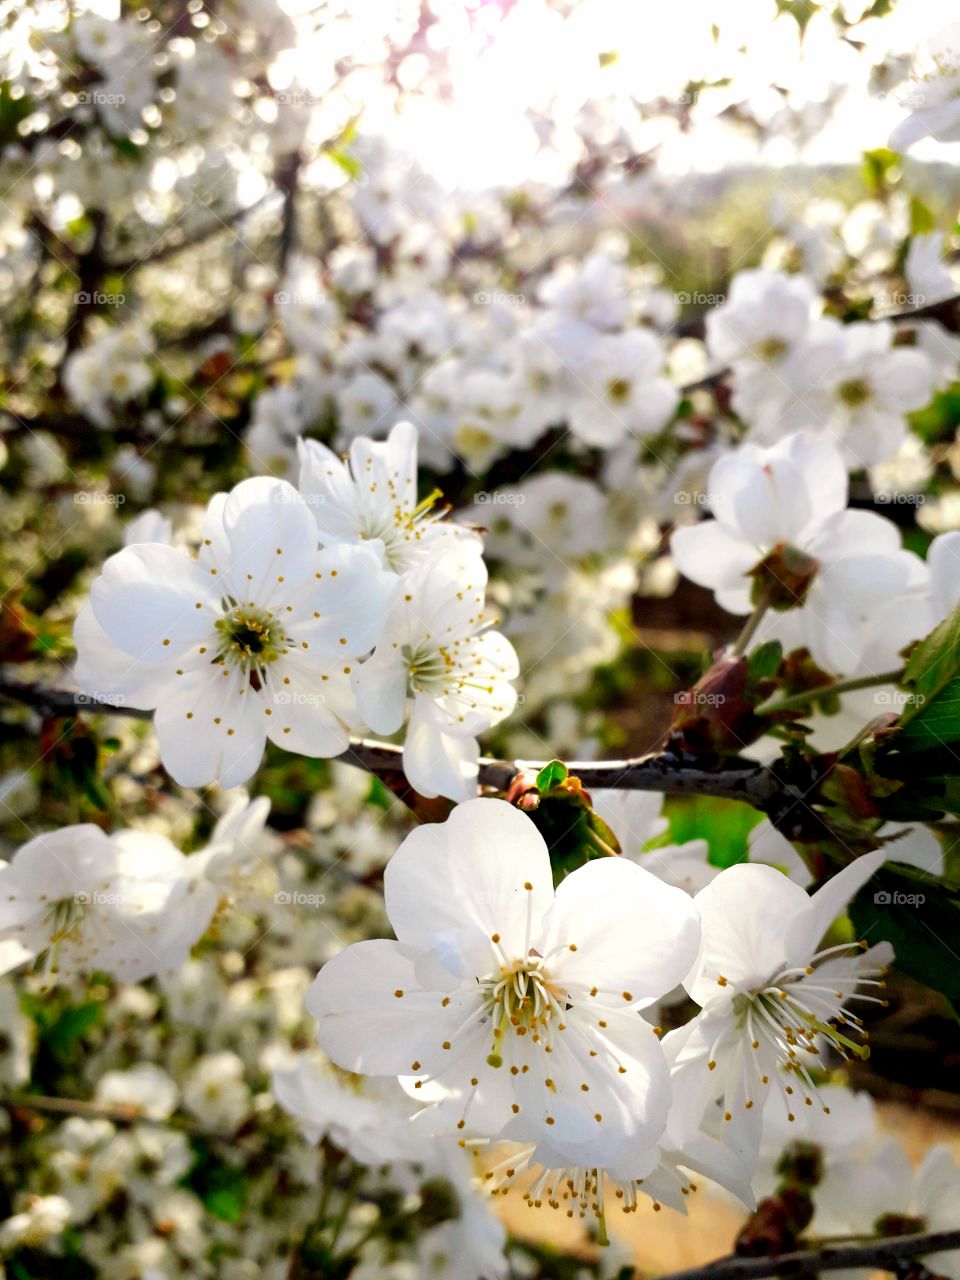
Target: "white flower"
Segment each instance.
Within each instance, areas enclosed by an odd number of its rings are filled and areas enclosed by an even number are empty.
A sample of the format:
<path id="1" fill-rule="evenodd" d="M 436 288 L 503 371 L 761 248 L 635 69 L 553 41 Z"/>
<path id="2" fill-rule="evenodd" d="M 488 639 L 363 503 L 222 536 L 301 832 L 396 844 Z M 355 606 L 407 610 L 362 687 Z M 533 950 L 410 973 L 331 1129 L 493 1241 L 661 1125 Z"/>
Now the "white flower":
<path id="1" fill-rule="evenodd" d="M 711 470 L 709 486 L 710 508 L 716 520 L 675 530 L 670 548 L 680 571 L 695 582 L 713 588 L 719 605 L 733 613 L 748 614 L 752 608 L 750 571 L 772 553 L 802 552 L 812 577 L 805 577 L 801 607 L 767 619 L 763 635 L 788 637 L 791 643 L 808 646 L 815 661 L 827 671 L 851 672 L 861 660 L 869 640 L 867 623 L 873 610 L 909 587 L 914 559 L 901 548 L 899 532 L 893 523 L 872 512 L 846 510 L 847 473 L 836 447 L 824 437 L 799 432 L 769 449 L 747 444 L 719 460 Z"/>
<path id="2" fill-rule="evenodd" d="M 623 263 L 603 252 L 595 252 L 586 257 L 581 263 L 566 262 L 557 267 L 539 286 L 538 295 L 541 302 L 566 318 L 584 322 L 598 330 L 611 331 L 620 328 L 628 319 L 631 307 L 628 274 Z"/>
<path id="3" fill-rule="evenodd" d="M 286 478 L 295 471 L 300 437 L 309 420 L 304 405 L 304 397 L 296 385 L 283 384 L 265 389 L 256 399 L 250 424 L 243 439 L 254 470 Z"/>
<path id="4" fill-rule="evenodd" d="M 0 864 L 0 935 L 4 966 L 9 969 L 43 956 L 48 975 L 100 969 L 128 981 L 138 981 L 170 964 L 168 922 L 185 884 L 183 855 L 163 837 L 125 830 L 109 836 L 93 825 L 78 825 L 39 836 L 21 846 L 9 864 Z"/>
<path id="5" fill-rule="evenodd" d="M 374 654 L 355 671 L 354 681 L 361 718 L 376 732 L 388 734 L 398 731 L 409 711 L 403 754 L 404 771 L 412 786 L 425 796 L 444 795 L 454 800 L 466 799 L 475 789 L 480 751 L 475 737 L 511 713 L 517 696 L 510 682 L 519 673 L 513 647 L 500 633 L 484 629 L 484 596 L 487 577 L 478 542 L 460 539 L 403 576 Z"/>
<path id="6" fill-rule="evenodd" d="M 116 1070 L 105 1072 L 96 1083 L 95 1100 L 103 1108 L 129 1111 L 131 1118 L 138 1115 L 154 1120 L 165 1120 L 175 1111 L 179 1097 L 179 1091 L 175 1083 L 163 1069 L 152 1063 L 144 1062 L 124 1071 Z"/>
<path id="7" fill-rule="evenodd" d="M 387 381 L 378 374 L 367 371 L 361 371 L 352 376 L 339 391 L 336 397 L 341 427 L 348 437 L 364 432 L 370 432 L 388 427 L 392 424 L 399 405 L 396 393 Z"/>
<path id="8" fill-rule="evenodd" d="M 857 1160 L 870 1152 L 878 1138 L 878 1123 L 875 1103 L 867 1092 L 856 1092 L 843 1084 L 827 1084 L 820 1087 L 821 1107 L 803 1107 L 791 1112 L 788 1098 L 776 1091 L 768 1093 L 763 1113 L 763 1128 L 758 1169 L 754 1181 L 758 1195 L 773 1195 L 777 1182 L 776 1167 L 786 1148 L 798 1143 L 811 1144 L 817 1147 L 823 1173 L 821 1180 L 814 1189 L 817 1229 L 840 1233 L 845 1228 L 835 1216 L 836 1199 L 829 1189 L 857 1174 Z"/>
<path id="9" fill-rule="evenodd" d="M 589 480 L 559 472 L 546 472 L 532 477 L 516 488 L 496 491 L 492 506 L 484 503 L 478 508 L 489 527 L 488 546 L 491 554 L 513 563 L 546 567 L 553 577 L 576 560 L 603 549 L 607 542 L 605 520 L 610 501 L 595 483 Z"/>
<path id="10" fill-rule="evenodd" d="M 918 296 L 917 305 L 924 306 L 947 299 L 957 292 L 956 282 L 944 261 L 944 235 L 942 231 L 935 231 L 927 234 L 915 235 L 911 238 L 904 269 L 904 273 L 911 292 Z"/>
<path id="11" fill-rule="evenodd" d="M 858 1161 L 830 1168 L 815 1194 L 819 1212 L 821 1205 L 828 1207 L 830 1229 L 845 1233 L 872 1234 L 879 1230 L 883 1235 L 884 1219 L 892 1218 L 897 1226 L 893 1234 L 905 1232 L 920 1233 L 957 1229 L 957 1207 L 960 1196 L 960 1169 L 949 1146 L 938 1143 L 927 1152 L 918 1168 L 914 1169 L 906 1152 L 895 1139 L 871 1146 Z M 960 1277 L 960 1248 L 930 1255 L 927 1261 L 936 1274 L 956 1280 Z"/>
<path id="12" fill-rule="evenodd" d="M 760 269 L 737 272 L 725 303 L 708 312 L 706 320 L 706 338 L 710 356 L 719 365 L 733 364 L 738 380 L 745 376 L 775 373 L 795 351 L 807 335 L 817 310 L 817 294 L 807 277 Z"/>
<path id="13" fill-rule="evenodd" d="M 878 975 L 893 956 L 889 943 L 881 943 L 865 953 L 857 942 L 817 950 L 830 925 L 890 853 L 883 849 L 855 858 L 812 896 L 774 868 L 744 863 L 728 868 L 695 897 L 702 928 L 702 951 L 683 984 L 702 1011 L 685 1026 L 668 1034 L 663 1043 L 674 1068 L 677 1139 L 691 1129 L 698 1131 L 711 1104 L 722 1098 L 724 1125 L 721 1132 L 737 1149 L 759 1141 L 759 1116 L 765 1088 L 783 1091 L 789 1115 L 800 1105 L 819 1101 L 811 1071 L 821 1064 L 821 1046 L 826 1043 L 844 1055 L 863 1056 L 861 1025 L 848 1006 L 855 1000 L 878 1002 L 875 996 L 858 994 L 859 986 L 876 987 Z"/>
<path id="14" fill-rule="evenodd" d="M 206 1126 L 216 1131 L 235 1131 L 250 1112 L 251 1096 L 245 1081 L 243 1061 L 233 1052 L 225 1051 L 198 1057 L 184 1084 L 183 1095 L 184 1107 Z"/>
<path id="15" fill-rule="evenodd" d="M 326 1137 L 360 1164 L 375 1166 L 397 1160 L 421 1162 L 428 1157 L 436 1141 L 424 1128 L 409 1123 L 416 1106 L 395 1080 L 355 1076 L 346 1077 L 329 1067 L 325 1071 L 311 1055 L 299 1054 L 294 1065 L 274 1070 L 272 1074 L 272 1090 L 280 1106 L 298 1122 L 307 1140 L 316 1143 Z"/>
<path id="16" fill-rule="evenodd" d="M 644 329 L 636 329 L 625 333 L 603 336 L 592 348 L 590 356 L 579 373 L 581 395 L 572 403 L 569 413 L 571 431 L 586 443 L 604 448 L 615 447 L 628 435 L 647 437 L 661 430 L 670 419 L 679 401 L 679 392 L 663 374 L 664 354 L 662 343 L 655 335 Z"/>
<path id="17" fill-rule="evenodd" d="M 0 1249 L 11 1252 L 19 1248 L 43 1246 L 61 1233 L 69 1223 L 72 1211 L 69 1201 L 60 1195 L 39 1196 L 33 1195 L 27 1198 L 24 1209 L 16 1214 L 0 1222 Z"/>
<path id="18" fill-rule="evenodd" d="M 316 440 L 299 442 L 300 468 L 299 487 L 316 521 L 323 546 L 367 544 L 379 554 L 387 568 L 399 574 L 408 570 L 436 551 L 438 543 L 461 538 L 478 542 L 477 535 L 465 528 L 441 522 L 446 509 L 431 510 L 437 493 L 418 503 L 417 492 L 417 431 L 410 423 L 396 423 L 385 442 L 376 442 L 362 436 L 351 444 L 349 459 L 342 459 Z"/>
<path id="19" fill-rule="evenodd" d="M 600 1165 L 658 1137 L 665 1124 L 669 1098 L 665 1061 L 653 1030 L 640 1011 L 676 983 L 696 954 L 699 932 L 690 899 L 621 858 L 597 859 L 569 875 L 554 893 L 548 849 L 531 820 L 501 800 L 478 799 L 456 807 L 446 824 L 422 826 L 409 835 L 384 872 L 386 909 L 399 941 L 364 941 L 348 948 L 323 967 L 308 996 L 308 1009 L 319 1019 L 319 1042 L 340 1067 L 369 1074 L 407 1076 L 414 1096 L 426 1085 L 425 1098 L 436 1099 L 451 1128 L 524 1142 L 545 1142 L 571 1164 Z"/>
<path id="20" fill-rule="evenodd" d="M 838 441 L 850 470 L 877 465 L 895 454 L 907 435 L 906 414 L 927 405 L 933 392 L 934 369 L 923 350 L 894 345 L 896 331 L 893 324 L 880 320 L 842 325 L 832 321 L 821 321 L 810 341 L 802 346 L 783 369 L 780 389 L 750 421 L 757 438 L 769 441 L 797 428 L 820 427 Z"/>
<path id="21" fill-rule="evenodd" d="M 355 715 L 349 681 L 353 662 L 376 644 L 392 585 L 374 553 L 358 546 L 317 550 L 317 528 L 303 499 L 287 482 L 258 478 L 242 482 L 228 495 L 218 495 L 207 509 L 198 561 L 159 543 L 130 546 L 108 560 L 91 590 L 92 613 L 110 643 L 105 653 L 90 652 L 83 631 L 76 633 L 82 671 L 98 693 L 118 689 L 135 705 L 157 709 L 154 721 L 163 765 L 182 786 L 199 786 L 217 780 L 226 788 L 249 779 L 260 762 L 267 738 L 302 755 L 333 756 L 345 749 Z"/>
<path id="22" fill-rule="evenodd" d="M 892 133 L 889 144 L 896 150 L 907 150 L 917 141 L 929 136 L 940 142 L 960 141 L 960 23 L 953 23 L 939 32 L 919 55 L 910 87 L 901 104 L 909 108 L 911 113 Z"/>

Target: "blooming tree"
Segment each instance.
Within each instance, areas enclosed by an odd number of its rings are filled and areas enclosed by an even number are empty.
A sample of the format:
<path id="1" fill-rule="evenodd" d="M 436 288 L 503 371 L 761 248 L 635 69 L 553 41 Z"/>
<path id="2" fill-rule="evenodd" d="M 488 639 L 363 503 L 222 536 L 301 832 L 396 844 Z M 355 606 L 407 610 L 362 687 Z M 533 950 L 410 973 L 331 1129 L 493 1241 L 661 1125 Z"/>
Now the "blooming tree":
<path id="1" fill-rule="evenodd" d="M 676 1242 L 690 1203 L 737 1205 L 738 1235 L 712 1241 L 713 1275 L 838 1269 L 960 1276 L 960 1169 L 949 1146 L 928 1144 L 917 1167 L 883 1126 L 889 1093 L 955 1108 L 960 784 L 960 291 L 956 278 L 960 32 L 923 0 L 680 6 L 665 19 L 591 0 L 296 5 L 282 0 L 155 0 L 134 6 L 30 0 L 0 22 L 2 614 L 0 618 L 0 1119 L 0 1271 L 16 1280 L 179 1277 L 560 1277 L 660 1271 L 623 1216 L 667 1211 Z M 556 51 L 550 71 L 529 73 L 531 49 Z"/>

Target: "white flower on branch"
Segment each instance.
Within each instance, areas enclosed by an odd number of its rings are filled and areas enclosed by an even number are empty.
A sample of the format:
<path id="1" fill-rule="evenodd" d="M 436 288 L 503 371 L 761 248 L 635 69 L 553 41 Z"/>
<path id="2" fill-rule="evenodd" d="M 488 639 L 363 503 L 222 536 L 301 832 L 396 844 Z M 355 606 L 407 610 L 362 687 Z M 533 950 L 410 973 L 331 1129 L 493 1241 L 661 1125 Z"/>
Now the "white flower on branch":
<path id="1" fill-rule="evenodd" d="M 110 644 L 103 650 L 90 652 L 83 630 L 75 635 L 87 692 L 101 696 L 118 691 L 134 705 L 157 709 L 154 721 L 163 764 L 181 785 L 198 786 L 218 780 L 225 788 L 243 783 L 258 767 L 268 738 L 286 749 L 312 756 L 333 756 L 345 749 L 355 716 L 350 684 L 353 663 L 376 644 L 393 584 L 373 550 L 347 546 L 317 550 L 317 529 L 304 499 L 286 482 L 256 477 L 213 499 L 207 509 L 197 561 L 159 543 L 133 545 L 109 559 L 91 591 L 92 614 Z"/>
<path id="2" fill-rule="evenodd" d="M 435 506 L 439 492 L 417 501 L 417 430 L 409 422 L 396 423 L 384 443 L 361 437 L 352 442 L 348 459 L 342 459 L 314 439 L 300 442 L 300 489 L 316 520 L 323 546 L 366 544 L 378 553 L 390 570 L 401 574 L 438 550 L 438 544 L 461 538 L 473 542 L 480 549 L 478 535 L 464 527 L 444 522 L 445 508 Z"/>
<path id="3" fill-rule="evenodd" d="M 767 449 L 748 443 L 718 461 L 710 472 L 708 497 L 715 520 L 675 530 L 670 545 L 679 570 L 693 581 L 713 589 L 718 603 L 733 614 L 748 614 L 755 603 L 750 587 L 762 587 L 749 576 L 766 560 L 768 583 L 784 594 L 779 607 L 796 606 L 766 624 L 766 633 L 808 647 L 815 661 L 826 671 L 848 673 L 857 668 L 871 640 L 869 620 L 885 603 L 907 591 L 923 568 L 916 557 L 902 549 L 899 531 L 893 522 L 873 512 L 847 510 L 847 473 L 837 447 L 823 436 L 800 432 Z"/>
<path id="4" fill-rule="evenodd" d="M 390 734 L 401 728 L 407 716 L 403 755 L 404 772 L 413 787 L 426 797 L 441 795 L 464 801 L 475 792 L 479 755 L 477 735 L 504 719 L 515 708 L 516 694 L 511 682 L 519 674 L 516 654 L 504 635 L 489 629 L 483 612 L 487 574 L 477 540 L 465 539 L 441 550 L 402 577 L 373 656 L 361 665 L 353 676 L 360 716 L 376 732 Z"/>
<path id="5" fill-rule="evenodd" d="M 682 1146 L 684 1136 L 698 1133 L 717 1103 L 723 1118 L 719 1132 L 739 1153 L 757 1148 L 766 1090 L 782 1092 L 790 1115 L 803 1106 L 823 1105 L 811 1073 L 822 1064 L 825 1045 L 845 1056 L 864 1057 L 862 1021 L 850 1010 L 854 1001 L 882 1003 L 878 996 L 859 990 L 881 988 L 880 976 L 894 954 L 886 941 L 866 951 L 858 941 L 820 949 L 825 933 L 858 891 L 891 854 L 883 849 L 856 858 L 811 896 L 786 876 L 770 867 L 741 863 L 726 870 L 695 897 L 703 931 L 701 953 L 683 984 L 702 1009 L 698 1016 L 665 1038 L 664 1046 L 673 1066 L 676 1089 L 672 1137 Z"/>
<path id="6" fill-rule="evenodd" d="M 530 818 L 501 801 L 480 798 L 457 807 L 446 824 L 422 826 L 408 836 L 385 870 L 386 910 L 399 940 L 377 940 L 351 945 L 322 969 L 308 995 L 308 1008 L 318 1019 L 320 1045 L 346 1070 L 404 1077 L 412 1093 L 438 1105 L 432 1122 L 480 1136 L 544 1144 L 567 1164 L 593 1167 L 623 1162 L 656 1143 L 666 1124 L 670 1093 L 666 1059 L 653 1029 L 640 1012 L 674 986 L 695 960 L 699 931 L 691 899 L 622 858 L 601 858 L 571 873 L 554 893 L 548 848 Z"/>

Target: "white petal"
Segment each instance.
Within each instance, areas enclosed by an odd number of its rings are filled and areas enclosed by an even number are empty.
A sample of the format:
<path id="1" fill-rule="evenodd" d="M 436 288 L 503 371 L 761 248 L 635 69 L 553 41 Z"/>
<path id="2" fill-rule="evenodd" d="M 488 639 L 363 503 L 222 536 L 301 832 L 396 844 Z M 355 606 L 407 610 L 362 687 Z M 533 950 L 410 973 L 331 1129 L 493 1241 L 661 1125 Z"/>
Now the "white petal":
<path id="1" fill-rule="evenodd" d="M 356 667 L 352 677 L 360 718 L 376 733 L 391 734 L 399 730 L 403 723 L 407 701 L 407 666 L 399 651 L 381 643 L 371 658 Z"/>
<path id="2" fill-rule="evenodd" d="M 807 909 L 793 918 L 785 921 L 785 939 L 788 955 L 798 963 L 803 962 L 815 952 L 816 947 L 835 919 L 844 913 L 850 901 L 881 865 L 891 857 L 890 849 L 881 848 L 858 857 L 830 878 L 808 901 Z"/>
<path id="3" fill-rule="evenodd" d="M 749 989 L 765 983 L 783 964 L 786 957 L 784 930 L 792 918 L 809 910 L 810 899 L 803 890 L 778 871 L 766 866 L 743 863 L 727 868 L 693 899 L 701 917 L 702 951 L 694 969 L 684 983 L 691 997 L 703 1006 L 719 1000 L 728 1001 L 735 987 Z"/>
<path id="4" fill-rule="evenodd" d="M 229 561 L 222 568 L 227 571 L 237 599 L 242 603 L 267 604 L 280 579 L 291 582 L 307 577 L 312 572 L 317 543 L 316 526 L 301 495 L 286 481 L 260 476 L 241 482 L 228 495 L 223 508 L 223 527 L 229 546 Z"/>
<path id="5" fill-rule="evenodd" d="M 410 783 L 421 795 L 430 798 L 441 795 L 456 801 L 465 801 L 476 795 L 479 767 L 479 746 L 475 738 L 452 735 L 444 732 L 417 711 L 416 706 L 407 728 L 403 754 L 404 771 Z"/>
<path id="6" fill-rule="evenodd" d="M 364 1074 L 396 1076 L 409 1073 L 417 1061 L 427 1071 L 433 1071 L 451 1050 L 444 1050 L 471 1009 L 462 993 L 424 989 L 415 968 L 420 949 L 389 940 L 379 939 L 354 944 L 326 963 L 311 986 L 305 1000 L 307 1010 L 318 1020 L 318 1042 L 340 1068 Z M 479 993 L 466 992 L 473 1004 L 479 1003 Z"/>
<path id="7" fill-rule="evenodd" d="M 163 544 L 139 544 L 125 549 L 108 559 L 101 575 L 92 585 L 91 600 L 96 619 L 114 643 L 130 655 L 145 662 L 175 662 L 195 646 L 209 639 L 212 633 L 213 580 L 185 555 Z"/>
<path id="8" fill-rule="evenodd" d="M 596 1003 L 621 1008 L 626 1004 L 649 1003 L 673 989 L 689 971 L 699 951 L 700 935 L 696 910 L 689 896 L 624 858 L 607 857 L 593 860 L 566 877 L 558 887 L 554 906 L 545 922 L 547 955 L 560 948 L 558 955 L 547 963 L 550 971 L 565 986 L 579 985 L 586 990 L 597 989 Z"/>
<path id="9" fill-rule="evenodd" d="M 546 846 L 533 821 L 503 800 L 473 799 L 456 807 L 445 824 L 429 824 L 413 830 L 387 865 L 384 875 L 385 904 L 388 916 L 400 941 L 440 950 L 446 956 L 456 956 L 489 966 L 497 965 L 492 935 L 498 934 L 506 955 L 522 960 L 529 924 L 531 937 L 537 934 L 542 916 L 553 900 L 552 870 Z"/>
<path id="10" fill-rule="evenodd" d="M 159 705 L 154 721 L 162 762 L 173 778 L 183 786 L 196 787 L 219 781 L 222 787 L 237 786 L 251 777 L 259 765 L 265 745 L 266 734 L 263 704 L 247 683 L 247 675 L 217 666 L 207 671 L 189 673 L 175 681 L 170 693 Z"/>

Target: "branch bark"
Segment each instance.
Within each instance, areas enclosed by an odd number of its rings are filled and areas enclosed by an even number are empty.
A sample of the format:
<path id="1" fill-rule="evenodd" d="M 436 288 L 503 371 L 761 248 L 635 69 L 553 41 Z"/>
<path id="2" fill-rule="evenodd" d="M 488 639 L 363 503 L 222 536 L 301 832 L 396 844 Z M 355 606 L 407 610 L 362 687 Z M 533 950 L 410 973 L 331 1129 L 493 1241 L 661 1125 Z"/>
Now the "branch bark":
<path id="1" fill-rule="evenodd" d="M 779 811 L 786 805 L 795 806 L 800 797 L 767 766 L 736 757 L 727 758 L 719 768 L 710 769 L 668 751 L 623 760 L 566 762 L 569 771 L 579 777 L 586 788 L 604 788 L 711 796 L 741 800 L 765 812 Z M 86 711 L 125 716 L 148 720 L 154 712 L 76 692 L 15 681 L 0 682 L 0 697 L 26 705 L 45 715 L 62 716 Z M 337 760 L 360 767 L 376 775 L 402 775 L 402 747 L 369 739 L 355 739 Z M 480 760 L 479 785 L 505 791 L 519 771 L 538 771 L 546 762 L 499 760 L 485 757 Z"/>
<path id="2" fill-rule="evenodd" d="M 783 1276 L 860 1268 L 900 1271 L 904 1264 L 928 1255 L 960 1248 L 960 1229 L 867 1241 L 861 1244 L 832 1245 L 770 1257 L 747 1257 L 729 1256 L 703 1266 L 669 1274 L 664 1280 L 760 1280 L 765 1277 Z"/>

